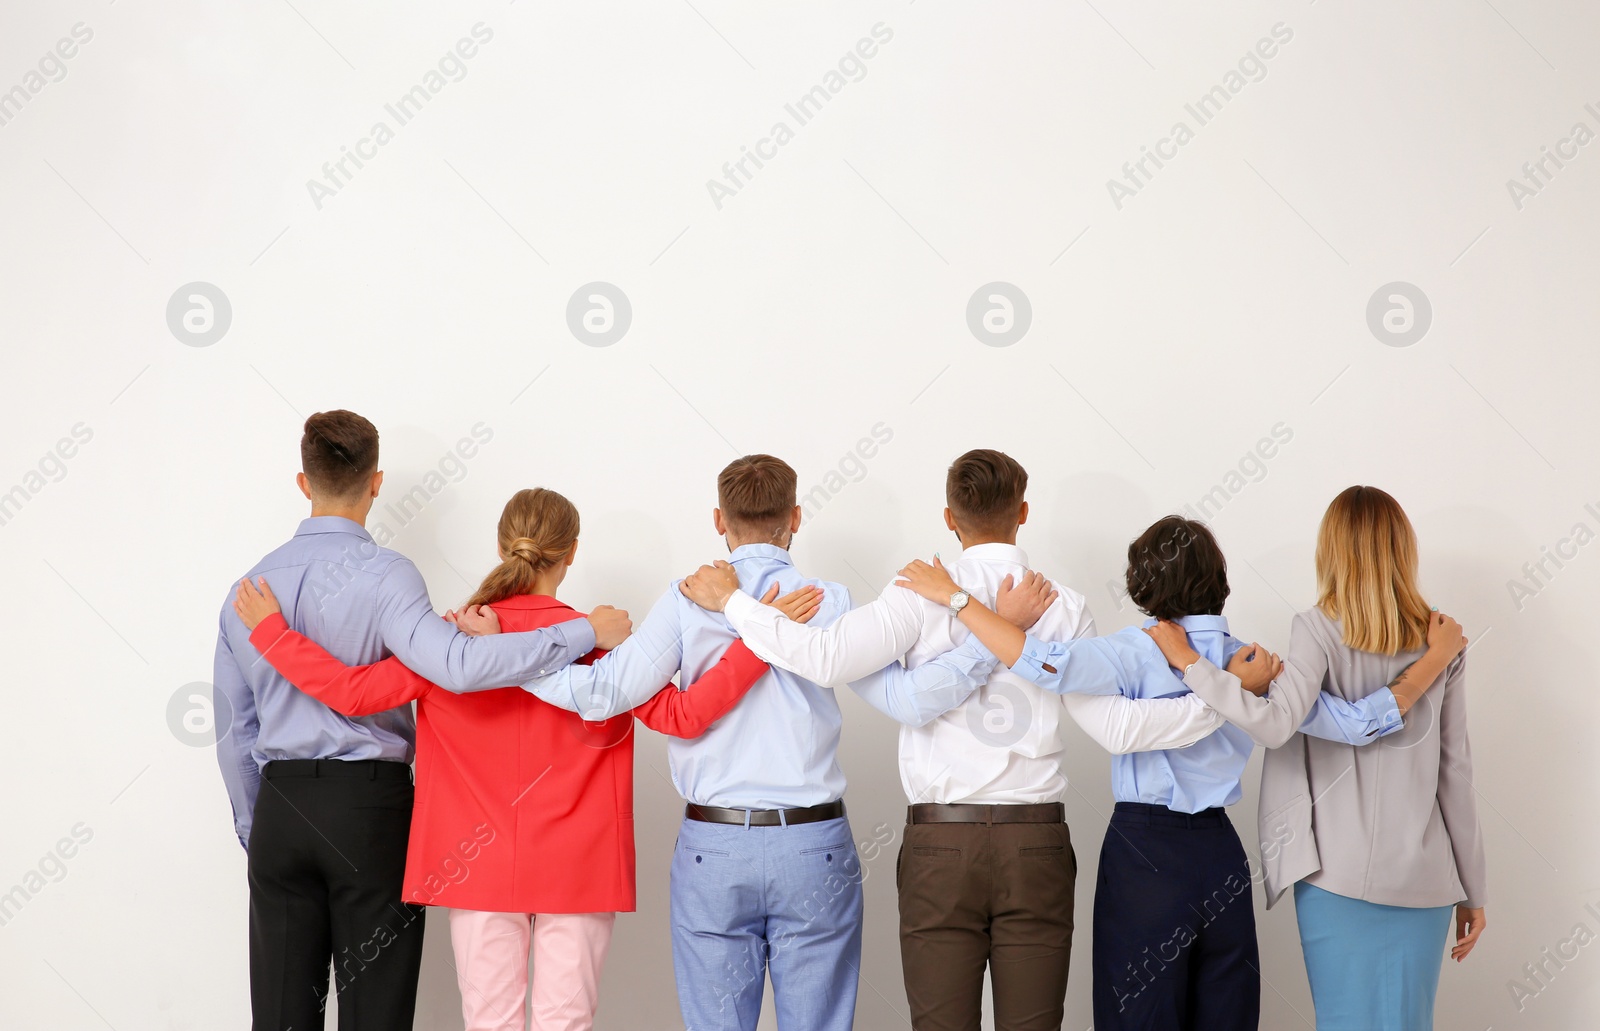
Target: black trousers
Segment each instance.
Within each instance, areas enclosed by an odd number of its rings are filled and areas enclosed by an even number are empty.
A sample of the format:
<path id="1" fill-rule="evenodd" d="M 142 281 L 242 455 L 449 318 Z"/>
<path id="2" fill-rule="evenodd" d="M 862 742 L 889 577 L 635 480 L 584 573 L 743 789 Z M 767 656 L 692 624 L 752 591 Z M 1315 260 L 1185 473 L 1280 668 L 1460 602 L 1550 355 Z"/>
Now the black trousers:
<path id="1" fill-rule="evenodd" d="M 1158 806 L 1118 802 L 1102 845 L 1093 919 L 1094 1031 L 1252 1031 L 1259 1026 L 1260 976 L 1250 870 L 1243 846 L 1222 808 L 1189 815 Z"/>
<path id="2" fill-rule="evenodd" d="M 423 943 L 424 909 L 400 901 L 413 801 L 411 770 L 406 764 L 387 761 L 292 760 L 267 763 L 254 814 L 248 854 L 251 995 L 254 1031 L 320 1031 L 324 1026 L 330 963 L 336 978 L 340 1031 L 395 1031 L 412 1027 Z"/>

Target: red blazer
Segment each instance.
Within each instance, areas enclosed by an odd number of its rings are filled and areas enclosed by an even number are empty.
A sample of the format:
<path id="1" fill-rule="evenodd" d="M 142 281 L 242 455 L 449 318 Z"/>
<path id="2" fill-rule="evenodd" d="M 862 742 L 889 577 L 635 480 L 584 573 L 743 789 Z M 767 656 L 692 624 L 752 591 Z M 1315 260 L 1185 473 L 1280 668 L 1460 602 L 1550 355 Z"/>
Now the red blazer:
<path id="1" fill-rule="evenodd" d="M 602 723 L 586 723 L 577 714 L 548 704 L 516 686 L 458 695 L 430 683 L 392 657 L 365 667 L 348 667 L 274 614 L 257 626 L 250 641 L 272 666 L 300 689 L 347 716 L 368 715 L 417 700 L 416 791 L 403 891 L 405 901 L 472 910 L 529 913 L 627 912 L 636 909 L 632 716 L 665 735 L 696 737 L 731 709 L 769 667 L 735 640 L 715 667 L 682 692 L 669 683 L 643 706 Z M 550 596 L 514 596 L 492 606 L 506 632 L 533 630 L 583 616 Z M 603 653 L 597 650 L 580 660 L 588 664 Z"/>

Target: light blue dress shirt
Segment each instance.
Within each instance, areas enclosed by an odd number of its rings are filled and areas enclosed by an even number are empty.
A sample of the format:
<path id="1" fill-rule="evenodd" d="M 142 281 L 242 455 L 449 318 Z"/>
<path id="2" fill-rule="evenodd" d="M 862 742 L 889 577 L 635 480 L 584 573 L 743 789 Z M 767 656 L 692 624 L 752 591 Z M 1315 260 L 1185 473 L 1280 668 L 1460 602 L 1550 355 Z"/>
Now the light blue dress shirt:
<path id="1" fill-rule="evenodd" d="M 405 556 L 377 545 L 360 524 L 340 516 L 305 518 L 292 539 L 260 560 L 247 577 L 265 576 L 290 627 L 306 635 L 347 665 L 366 665 L 396 654 L 406 666 L 450 691 L 467 692 L 516 684 L 588 654 L 596 645 L 591 625 L 583 618 L 536 631 L 477 638 L 461 633 L 434 612 L 421 574 Z M 263 765 L 278 759 L 413 760 L 415 735 L 414 717 L 410 705 L 363 717 L 345 717 L 294 687 L 257 654 L 232 606 L 233 590 L 221 609 L 214 665 L 213 704 L 218 735 L 217 752 L 240 842 L 247 845 Z"/>
<path id="2" fill-rule="evenodd" d="M 1156 643 L 1138 627 L 1128 627 L 1107 636 L 1046 643 L 1029 636 L 1013 671 L 1042 688 L 1055 692 L 1118 693 L 1133 699 L 1167 698 L 1192 693 L 1169 665 Z M 1227 724 L 1186 748 L 1113 755 L 1113 792 L 1116 800 L 1160 805 L 1189 814 L 1236 803 L 1242 796 L 1241 778 L 1254 743 L 1240 728 Z M 1404 726 L 1391 690 L 1386 687 L 1354 703 L 1323 691 L 1309 712 L 1300 730 L 1306 734 L 1357 745 L 1367 744 Z M 1229 634 L 1225 617 L 1199 614 L 1179 619 L 1193 649 L 1222 669 L 1244 645 Z M 989 652 L 974 636 L 956 650 L 931 662 L 960 665 Z"/>
<path id="3" fill-rule="evenodd" d="M 758 680 L 737 706 L 696 739 L 669 738 L 668 749 L 673 784 L 685 799 L 698 805 L 745 809 L 803 808 L 841 799 L 847 783 L 836 757 L 842 719 L 834 692 L 774 666 Z M 596 721 L 637 707 L 681 671 L 680 684 L 691 684 L 714 666 L 737 636 L 721 613 L 704 610 L 682 595 L 675 582 L 626 642 L 589 666 L 575 665 L 527 684 L 524 688 L 544 700 Z M 997 661 L 987 653 L 967 655 L 931 669 L 927 664 L 909 672 L 899 662 L 851 685 L 870 704 L 901 722 L 922 723 L 962 702 L 987 676 Z M 796 570 L 786 549 L 753 543 L 733 549 L 729 559 L 745 592 L 759 599 L 775 583 L 783 595 L 809 584 L 824 589 L 822 604 L 810 624 L 825 627 L 851 608 L 849 592 L 840 584 L 806 578 Z"/>

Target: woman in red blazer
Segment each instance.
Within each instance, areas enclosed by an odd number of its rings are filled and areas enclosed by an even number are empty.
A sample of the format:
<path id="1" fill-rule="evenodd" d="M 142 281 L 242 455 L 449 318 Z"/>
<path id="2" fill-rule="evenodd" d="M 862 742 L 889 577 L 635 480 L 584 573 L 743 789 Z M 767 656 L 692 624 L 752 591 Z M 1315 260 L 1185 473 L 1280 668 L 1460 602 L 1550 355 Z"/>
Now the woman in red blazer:
<path id="1" fill-rule="evenodd" d="M 359 717 L 417 701 L 416 792 L 403 890 L 405 902 L 451 908 L 451 930 L 467 1031 L 521 1031 L 532 957 L 533 1029 L 575 1031 L 592 1027 L 600 973 L 617 912 L 635 910 L 632 717 L 670 736 L 696 737 L 731 709 L 769 667 L 738 641 L 729 647 L 718 664 L 687 690 L 669 684 L 633 712 L 594 724 L 514 687 L 460 695 L 438 688 L 391 657 L 373 665 L 349 668 L 312 641 L 290 629 L 263 580 L 261 592 L 245 580 L 235 604 L 259 653 L 290 682 L 342 714 Z M 583 616 L 554 597 L 575 557 L 580 518 L 574 505 L 553 490 L 521 490 L 506 505 L 497 528 L 501 564 L 489 573 L 467 606 L 490 605 L 507 632 L 535 629 Z M 809 619 L 816 597 L 798 592 L 779 603 L 795 618 Z"/>

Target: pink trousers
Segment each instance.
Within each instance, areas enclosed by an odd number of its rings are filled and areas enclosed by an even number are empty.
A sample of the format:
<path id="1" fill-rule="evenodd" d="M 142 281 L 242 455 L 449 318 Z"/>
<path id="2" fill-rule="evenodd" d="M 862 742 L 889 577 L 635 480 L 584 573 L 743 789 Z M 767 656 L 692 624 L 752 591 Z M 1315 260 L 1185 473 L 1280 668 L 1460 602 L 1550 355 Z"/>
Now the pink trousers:
<path id="1" fill-rule="evenodd" d="M 524 1008 L 530 995 L 529 961 L 532 957 L 531 999 L 532 1013 L 531 1031 L 591 1031 L 596 1010 L 601 971 L 615 924 L 616 913 L 564 914 L 522 914 L 451 909 L 450 924 L 466 1031 L 524 1031 Z"/>

